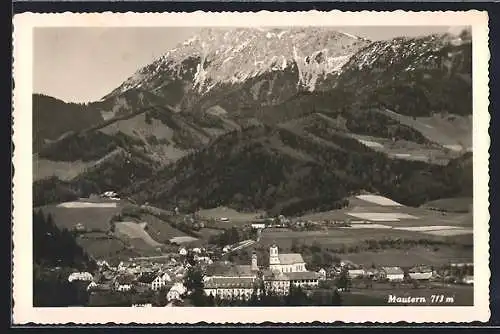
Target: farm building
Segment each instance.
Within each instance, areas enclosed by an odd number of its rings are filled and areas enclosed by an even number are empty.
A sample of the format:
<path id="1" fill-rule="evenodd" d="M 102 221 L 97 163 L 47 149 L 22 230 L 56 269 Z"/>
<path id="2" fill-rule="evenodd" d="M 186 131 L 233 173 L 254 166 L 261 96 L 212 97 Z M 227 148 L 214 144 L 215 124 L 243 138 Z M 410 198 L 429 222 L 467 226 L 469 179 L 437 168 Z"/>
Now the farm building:
<path id="1" fill-rule="evenodd" d="M 195 255 L 194 258 L 195 261 L 199 262 L 203 262 L 207 264 L 212 264 L 213 262 L 213 261 L 210 257 L 206 256 L 201 256 Z"/>
<path id="2" fill-rule="evenodd" d="M 319 279 L 324 280 L 326 279 L 326 270 L 323 268 L 321 268 L 318 272 L 319 275 Z"/>
<path id="3" fill-rule="evenodd" d="M 93 277 L 91 273 L 87 272 L 76 272 L 69 275 L 68 280 L 69 282 L 78 281 L 92 281 L 93 279 Z"/>
<path id="4" fill-rule="evenodd" d="M 142 285 L 151 286 L 156 277 L 156 273 L 154 272 L 142 272 L 137 279 L 137 282 Z"/>
<path id="5" fill-rule="evenodd" d="M 117 285 L 116 290 L 122 292 L 130 291 L 132 287 L 132 285 L 130 284 L 119 284 L 121 285 Z"/>
<path id="6" fill-rule="evenodd" d="M 399 281 L 403 281 L 404 279 L 404 271 L 399 267 L 383 267 L 381 273 L 382 278 L 388 279 L 390 281 L 395 281 L 393 282 Z"/>
<path id="7" fill-rule="evenodd" d="M 88 291 L 96 289 L 98 286 L 98 284 L 93 281 L 87 286 L 86 290 Z"/>
<path id="8" fill-rule="evenodd" d="M 366 271 L 363 269 L 349 269 L 348 272 L 348 276 L 351 278 L 355 278 L 362 277 L 366 275 Z"/>
<path id="9" fill-rule="evenodd" d="M 266 225 L 265 223 L 252 223 L 251 226 L 252 228 L 257 229 L 263 229 L 267 226 Z"/>
<path id="10" fill-rule="evenodd" d="M 117 276 L 114 281 L 114 286 L 115 290 L 120 291 L 130 291 L 132 287 L 132 285 L 135 280 L 135 275 L 125 274 L 123 275 Z"/>
<path id="11" fill-rule="evenodd" d="M 464 277 L 462 281 L 465 284 L 470 284 L 470 285 L 474 284 L 474 276 L 470 275 L 468 275 Z"/>
<path id="12" fill-rule="evenodd" d="M 186 256 L 187 255 L 187 251 L 186 248 L 182 247 L 179 249 L 179 254 L 183 256 Z"/>
<path id="13" fill-rule="evenodd" d="M 420 280 L 427 280 L 431 278 L 433 274 L 432 270 L 431 268 L 423 267 L 417 267 L 409 270 L 408 275 L 411 279 Z"/>
<path id="14" fill-rule="evenodd" d="M 169 274 L 168 273 L 164 273 L 160 275 L 159 275 L 155 278 L 151 284 L 152 291 L 153 290 L 158 290 L 165 286 L 167 283 L 171 282 L 171 278 Z"/>
<path id="15" fill-rule="evenodd" d="M 108 198 L 114 197 L 116 197 L 119 195 L 114 191 L 107 191 L 105 192 L 100 196 Z"/>
<path id="16" fill-rule="evenodd" d="M 185 294 L 187 290 L 185 286 L 181 283 L 179 282 L 174 284 L 167 294 L 167 299 L 169 302 L 173 300 L 181 300 L 181 297 Z"/>

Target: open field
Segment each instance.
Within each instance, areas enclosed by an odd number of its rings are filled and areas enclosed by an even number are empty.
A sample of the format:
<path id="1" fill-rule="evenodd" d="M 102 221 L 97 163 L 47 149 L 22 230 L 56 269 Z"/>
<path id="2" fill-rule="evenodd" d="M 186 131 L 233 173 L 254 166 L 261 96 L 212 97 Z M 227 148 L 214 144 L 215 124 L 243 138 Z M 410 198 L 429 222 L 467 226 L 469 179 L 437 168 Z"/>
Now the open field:
<path id="1" fill-rule="evenodd" d="M 472 145 L 472 116 L 465 117 L 456 115 L 443 117 L 437 114 L 436 114 L 431 117 L 420 117 L 414 118 L 402 115 L 387 109 L 384 111 L 380 111 L 380 112 L 397 120 L 403 124 L 411 127 L 422 133 L 426 137 L 430 140 L 447 147 L 452 150 L 464 150 L 469 149 Z"/>
<path id="2" fill-rule="evenodd" d="M 196 234 L 201 238 L 205 240 L 207 240 L 211 238 L 211 237 L 222 233 L 223 232 L 219 229 L 203 228 L 196 232 Z"/>
<path id="3" fill-rule="evenodd" d="M 359 142 L 371 148 L 382 148 L 385 146 L 377 142 L 369 140 L 363 139 L 358 139 Z"/>
<path id="4" fill-rule="evenodd" d="M 452 262 L 472 262 L 473 256 L 472 248 L 470 249 L 455 247 L 439 246 L 437 251 L 432 248 L 419 246 L 404 250 L 402 249 L 389 249 L 377 251 L 364 251 L 357 253 L 340 254 L 341 258 L 348 260 L 360 265 L 369 266 L 375 264 L 378 266 L 411 266 L 419 264 L 426 265 L 443 265 Z"/>
<path id="5" fill-rule="evenodd" d="M 146 227 L 146 223 L 126 222 L 116 222 L 115 225 L 116 233 L 120 235 L 124 235 L 132 240 L 135 239 L 139 239 L 143 241 L 151 247 L 158 247 L 162 245 L 153 239 L 151 237 L 144 229 Z"/>
<path id="6" fill-rule="evenodd" d="M 395 288 L 388 284 L 382 286 L 379 284 L 375 284 L 372 289 L 354 288 L 351 291 L 342 293 L 343 306 L 366 306 L 370 305 L 377 306 L 401 306 L 405 304 L 400 304 L 388 303 L 389 294 L 399 297 L 425 297 L 425 302 L 414 304 L 406 304 L 409 306 L 469 306 L 473 305 L 473 286 L 451 285 L 443 286 L 438 284 L 432 285 L 431 288 L 424 287 L 420 288 L 414 288 L 411 286 L 400 286 Z M 437 296 L 452 297 L 446 302 L 444 301 L 440 303 L 432 302 L 432 295 Z"/>
<path id="7" fill-rule="evenodd" d="M 445 164 L 452 158 L 458 157 L 460 152 L 451 150 L 444 147 L 434 146 L 432 147 L 404 140 L 391 141 L 391 139 L 355 134 L 350 134 L 348 135 L 366 146 L 371 148 L 376 151 L 384 153 L 393 158 L 399 159 L 428 162 L 438 164 Z"/>
<path id="8" fill-rule="evenodd" d="M 423 207 L 393 206 L 376 205 L 356 197 L 350 197 L 348 207 L 338 210 L 334 210 L 315 213 L 305 215 L 293 220 L 314 221 L 349 221 L 355 224 L 355 219 L 367 222 L 371 220 L 377 222 L 377 224 L 399 227 L 441 226 L 446 226 L 471 228 L 473 223 L 473 217 L 471 213 L 438 212 L 434 210 L 430 210 Z"/>
<path id="9" fill-rule="evenodd" d="M 384 196 L 367 194 L 365 195 L 359 195 L 355 197 L 363 201 L 383 206 L 402 206 L 402 204 L 396 202 Z"/>
<path id="10" fill-rule="evenodd" d="M 259 218 L 265 212 L 255 212 L 253 213 L 239 212 L 233 209 L 225 207 L 219 207 L 215 208 L 209 209 L 204 209 L 197 212 L 200 217 L 207 219 L 213 219 L 228 218 L 230 222 L 226 223 L 220 223 L 225 224 L 229 226 L 234 223 L 250 223 L 254 220 Z"/>
<path id="11" fill-rule="evenodd" d="M 33 161 L 33 182 L 39 180 L 55 176 L 62 180 L 66 181 L 70 180 L 74 178 L 80 174 L 85 171 L 85 169 L 93 165 L 96 162 L 90 161 L 91 162 L 75 161 L 68 162 L 62 161 L 55 161 L 44 159 L 40 159 L 34 156 Z"/>
<path id="12" fill-rule="evenodd" d="M 115 237 L 107 235 L 103 233 L 88 233 L 77 237 L 77 242 L 86 252 L 92 256 L 97 259 L 107 259 L 125 254 L 124 256 L 128 256 L 131 252 L 127 248 L 128 245 L 123 241 Z"/>
<path id="13" fill-rule="evenodd" d="M 423 233 L 439 236 L 450 236 L 463 235 L 472 234 L 474 230 L 470 229 L 455 229 L 457 230 L 452 229 L 450 230 L 439 230 L 427 231 Z"/>
<path id="14" fill-rule="evenodd" d="M 422 206 L 422 208 L 450 212 L 461 212 L 463 213 L 468 212 L 472 212 L 473 199 L 469 197 L 460 197 L 458 198 L 445 198 L 432 201 L 428 202 Z"/>
<path id="15" fill-rule="evenodd" d="M 405 213 L 391 212 L 381 212 L 383 213 L 377 212 L 348 212 L 347 214 L 350 216 L 361 219 L 370 221 L 385 222 L 398 222 L 404 219 L 417 219 L 419 218 Z"/>
<path id="16" fill-rule="evenodd" d="M 96 202 L 76 201 L 72 202 L 68 202 L 62 203 L 57 205 L 57 207 L 68 208 L 76 209 L 87 208 L 117 208 L 118 204 L 115 202 L 104 202 L 100 203 Z"/>
<path id="17" fill-rule="evenodd" d="M 186 243 L 190 243 L 198 240 L 199 239 L 189 236 L 181 236 L 179 237 L 175 237 L 171 239 L 170 238 L 170 242 L 180 244 Z"/>
<path id="18" fill-rule="evenodd" d="M 383 240 L 388 238 L 397 239 L 404 239 L 413 240 L 424 239 L 440 241 L 454 241 L 461 244 L 466 239 L 456 239 L 453 237 L 429 235 L 418 232 L 392 229 L 360 229 L 338 228 L 327 229 L 329 230 L 307 231 L 294 231 L 283 229 L 273 231 L 267 229 L 263 230 L 259 244 L 268 247 L 275 241 L 279 247 L 290 249 L 293 238 L 303 243 L 311 245 L 316 242 L 325 247 L 340 247 L 343 245 L 354 245 L 367 240 Z M 472 236 L 469 237 L 472 241 Z"/>
<path id="19" fill-rule="evenodd" d="M 175 237 L 182 237 L 187 235 L 185 233 L 172 227 L 169 223 L 160 219 L 155 216 L 148 214 L 141 214 L 140 221 L 147 223 L 148 228 L 147 233 L 156 241 L 162 243 Z"/>
<path id="20" fill-rule="evenodd" d="M 55 205 L 47 205 L 40 208 L 44 214 L 51 214 L 57 226 L 60 228 L 72 229 L 76 224 L 80 223 L 84 225 L 86 229 L 94 229 L 103 231 L 107 231 L 110 227 L 109 223 L 112 217 L 121 211 L 120 204 L 115 207 L 104 206 L 106 207 L 86 206 L 79 207 L 79 208 Z M 118 203 L 114 202 L 112 203 L 115 205 Z"/>

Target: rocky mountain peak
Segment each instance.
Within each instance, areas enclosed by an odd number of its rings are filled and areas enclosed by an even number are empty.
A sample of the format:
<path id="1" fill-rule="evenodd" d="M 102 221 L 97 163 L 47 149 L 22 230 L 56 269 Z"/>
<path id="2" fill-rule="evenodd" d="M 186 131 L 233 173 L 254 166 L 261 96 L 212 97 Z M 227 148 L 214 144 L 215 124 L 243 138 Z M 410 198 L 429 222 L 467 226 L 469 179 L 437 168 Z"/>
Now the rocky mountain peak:
<path id="1" fill-rule="evenodd" d="M 298 71 L 298 80 L 297 84 L 310 91 L 314 90 L 318 82 L 327 75 L 338 72 L 355 52 L 369 44 L 368 40 L 328 28 L 298 27 L 300 28 L 241 28 L 237 29 L 211 28 L 203 29 L 193 37 L 179 44 L 157 59 L 151 64 L 142 68 L 109 95 L 120 94 L 134 88 L 146 89 L 150 91 L 160 90 L 162 86 L 174 80 L 181 80 L 191 82 L 194 90 L 201 94 L 206 94 L 219 84 L 237 84 L 266 73 L 285 70 L 289 68 Z"/>

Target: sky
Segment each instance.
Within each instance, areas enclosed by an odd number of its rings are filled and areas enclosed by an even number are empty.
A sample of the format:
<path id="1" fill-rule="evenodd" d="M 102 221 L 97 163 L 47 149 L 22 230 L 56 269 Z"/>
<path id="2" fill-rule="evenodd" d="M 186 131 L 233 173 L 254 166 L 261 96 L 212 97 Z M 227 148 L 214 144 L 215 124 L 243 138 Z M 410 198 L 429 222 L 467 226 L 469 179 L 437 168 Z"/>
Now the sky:
<path id="1" fill-rule="evenodd" d="M 195 34 L 199 28 L 166 27 L 139 28 L 135 27 L 115 28 L 71 27 L 61 28 L 35 28 L 34 32 L 33 55 L 33 91 L 55 97 L 68 102 L 86 102 L 97 101 L 117 87 L 141 67 L 148 64 L 161 55 Z M 374 40 L 381 40 L 404 36 L 415 36 L 459 30 L 459 27 L 437 26 L 426 27 L 418 26 L 396 27 L 392 26 L 362 27 L 344 26 L 335 28 L 344 32 Z"/>

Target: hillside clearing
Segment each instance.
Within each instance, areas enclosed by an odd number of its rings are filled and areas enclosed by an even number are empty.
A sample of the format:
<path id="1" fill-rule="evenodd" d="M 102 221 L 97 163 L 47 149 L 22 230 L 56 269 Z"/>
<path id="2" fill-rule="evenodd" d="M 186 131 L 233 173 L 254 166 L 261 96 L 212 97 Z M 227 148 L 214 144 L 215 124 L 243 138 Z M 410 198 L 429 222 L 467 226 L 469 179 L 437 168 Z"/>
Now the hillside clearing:
<path id="1" fill-rule="evenodd" d="M 131 239 L 140 239 L 144 241 L 148 245 L 152 247 L 158 247 L 162 245 L 154 240 L 143 228 L 147 225 L 134 222 L 116 222 L 115 225 L 116 233 L 120 235 L 124 235 Z"/>
<path id="2" fill-rule="evenodd" d="M 240 212 L 230 208 L 224 207 L 217 207 L 217 208 L 198 210 L 197 215 L 206 219 L 213 219 L 228 218 L 230 222 L 247 222 L 249 223 L 259 218 L 265 212 L 256 212 L 252 213 Z"/>
<path id="3" fill-rule="evenodd" d="M 56 224 L 59 228 L 63 228 L 70 229 L 74 228 L 76 224 L 80 223 L 87 229 L 94 229 L 102 231 L 107 231 L 110 227 L 109 222 L 114 215 L 120 212 L 121 208 L 114 206 L 111 207 L 107 206 L 102 207 L 90 206 L 73 208 L 75 207 L 65 207 L 54 205 L 49 205 L 40 208 L 44 214 L 51 214 Z"/>
<path id="4" fill-rule="evenodd" d="M 348 212 L 347 214 L 350 216 L 370 221 L 385 222 L 398 222 L 402 219 L 418 219 L 418 217 L 409 214 L 396 212 L 391 213 L 369 212 Z"/>
<path id="5" fill-rule="evenodd" d="M 153 215 L 147 214 L 141 214 L 140 221 L 147 223 L 147 232 L 152 238 L 158 242 L 162 243 L 175 237 L 182 237 L 187 235 L 185 233 L 171 226 L 170 223 L 162 220 Z"/>
<path id="6" fill-rule="evenodd" d="M 455 151 L 468 150 L 472 145 L 472 116 L 467 117 L 455 115 L 451 116 L 443 116 L 436 114 L 430 117 L 416 117 L 415 119 L 411 117 L 402 115 L 391 110 L 385 109 L 382 113 L 390 116 L 397 120 L 403 124 L 411 127 L 420 132 L 430 140 Z"/>
<path id="7" fill-rule="evenodd" d="M 414 247 L 405 250 L 397 249 L 392 249 L 380 250 L 376 252 L 370 251 L 364 251 L 356 253 L 341 254 L 342 258 L 364 266 L 370 266 L 374 264 L 378 266 L 411 266 L 419 264 L 424 265 L 440 265 L 447 264 L 451 262 L 470 262 L 473 258 L 473 254 L 472 250 L 458 248 L 445 246 L 439 246 L 439 250 L 435 251 L 431 248 L 425 247 Z"/>
<path id="8" fill-rule="evenodd" d="M 95 202 L 76 201 L 72 202 L 68 202 L 62 203 L 57 205 L 57 207 L 68 208 L 82 209 L 87 208 L 117 208 L 118 204 L 115 202 L 101 202 L 103 203 Z"/>
<path id="9" fill-rule="evenodd" d="M 396 229 L 410 231 L 414 231 L 423 232 L 430 231 L 455 229 L 459 229 L 461 227 L 453 226 L 414 226 L 412 227 L 393 227 Z"/>
<path id="10" fill-rule="evenodd" d="M 357 198 L 368 202 L 383 206 L 402 206 L 402 204 L 396 202 L 386 197 L 377 195 L 358 195 Z"/>
<path id="11" fill-rule="evenodd" d="M 338 228 L 347 229 L 390 229 L 394 227 L 378 224 L 354 224 L 348 227 L 340 227 Z"/>
<path id="12" fill-rule="evenodd" d="M 70 180 L 76 177 L 80 174 L 84 172 L 87 168 L 93 165 L 95 161 L 84 162 L 82 161 L 73 161 L 69 162 L 63 161 L 54 161 L 46 159 L 40 159 L 33 156 L 33 181 L 44 179 L 54 176 L 64 181 Z"/>
<path id="13" fill-rule="evenodd" d="M 171 243 L 181 244 L 194 242 L 195 241 L 199 240 L 199 239 L 189 236 L 182 236 L 180 237 L 175 237 L 171 239 L 170 240 Z"/>
<path id="14" fill-rule="evenodd" d="M 382 148 L 385 146 L 377 142 L 368 140 L 358 139 L 357 139 L 359 142 L 369 147 L 374 148 Z"/>
<path id="15" fill-rule="evenodd" d="M 473 234 L 473 230 L 471 229 L 452 229 L 448 230 L 437 230 L 425 231 L 424 233 L 437 236 L 453 236 L 462 235 Z"/>
<path id="16" fill-rule="evenodd" d="M 450 212 L 472 212 L 473 201 L 473 197 L 459 197 L 457 198 L 445 198 L 432 201 L 426 203 L 421 207 L 427 209 L 443 211 Z"/>

